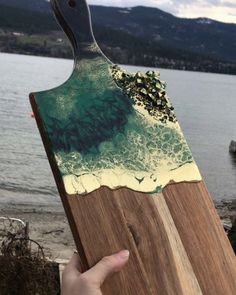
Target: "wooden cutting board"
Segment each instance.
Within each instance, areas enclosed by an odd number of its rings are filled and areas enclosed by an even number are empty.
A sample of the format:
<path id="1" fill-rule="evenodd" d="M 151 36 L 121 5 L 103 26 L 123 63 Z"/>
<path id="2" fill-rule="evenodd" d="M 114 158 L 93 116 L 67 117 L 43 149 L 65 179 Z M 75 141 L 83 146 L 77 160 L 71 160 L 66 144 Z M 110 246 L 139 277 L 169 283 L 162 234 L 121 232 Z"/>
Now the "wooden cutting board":
<path id="1" fill-rule="evenodd" d="M 129 249 L 131 253 L 129 263 L 121 272 L 108 280 L 103 287 L 104 294 L 140 295 L 145 294 L 189 295 L 193 294 L 216 295 L 232 295 L 236 293 L 236 260 L 213 203 L 177 121 L 172 105 L 166 93 L 165 84 L 155 72 L 130 74 L 114 66 L 102 53 L 93 36 L 88 8 L 85 0 L 51 0 L 52 6 L 58 21 L 71 41 L 74 51 L 75 63 L 72 75 L 64 84 L 54 89 L 30 94 L 31 103 L 54 176 L 85 271 L 104 256 L 122 249 Z"/>

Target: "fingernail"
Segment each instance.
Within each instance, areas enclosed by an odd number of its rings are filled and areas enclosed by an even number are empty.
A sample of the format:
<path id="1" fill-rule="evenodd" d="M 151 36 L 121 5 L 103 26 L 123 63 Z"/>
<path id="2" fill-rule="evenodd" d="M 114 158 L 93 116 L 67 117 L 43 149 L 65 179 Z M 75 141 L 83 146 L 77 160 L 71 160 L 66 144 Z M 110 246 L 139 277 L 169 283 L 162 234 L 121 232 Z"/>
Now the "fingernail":
<path id="1" fill-rule="evenodd" d="M 130 253 L 128 250 L 123 250 L 118 253 L 120 258 L 125 259 L 127 259 L 129 257 Z"/>

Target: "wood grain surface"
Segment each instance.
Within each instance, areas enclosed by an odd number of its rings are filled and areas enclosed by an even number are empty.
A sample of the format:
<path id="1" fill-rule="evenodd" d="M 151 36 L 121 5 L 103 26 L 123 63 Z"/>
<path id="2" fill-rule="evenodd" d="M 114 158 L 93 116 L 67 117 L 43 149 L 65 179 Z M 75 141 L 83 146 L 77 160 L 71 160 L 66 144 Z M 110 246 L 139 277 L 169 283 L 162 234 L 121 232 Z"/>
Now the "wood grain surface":
<path id="1" fill-rule="evenodd" d="M 162 194 L 150 195 L 134 192 L 127 189 L 121 189 L 113 191 L 104 187 L 84 197 L 74 196 L 68 197 L 68 204 L 75 221 L 76 228 L 72 229 L 75 235 L 79 235 L 84 252 L 84 259 L 89 266 L 93 265 L 101 258 L 109 253 L 115 252 L 126 247 L 132 252 L 129 263 L 121 273 L 113 277 L 104 287 L 104 294 L 220 294 L 235 294 L 236 286 L 236 280 L 235 257 L 233 252 L 221 225 L 203 182 L 200 183 L 187 183 L 173 184 L 167 187 Z"/>
<path id="2" fill-rule="evenodd" d="M 151 195 L 137 192 L 124 188 L 113 190 L 103 187 L 85 196 L 73 195 L 66 194 L 61 176 L 55 161 L 45 127 L 34 99 L 34 95 L 31 95 L 31 102 L 48 157 L 73 235 L 85 270 L 97 263 L 102 257 L 122 249 L 129 249 L 131 254 L 129 262 L 125 268 L 106 282 L 103 287 L 103 295 L 152 295 L 189 295 L 193 294 L 214 295 L 234 295 L 236 288 L 236 258 L 222 226 L 204 182 L 181 183 L 168 185 L 161 194 L 155 194 Z"/>

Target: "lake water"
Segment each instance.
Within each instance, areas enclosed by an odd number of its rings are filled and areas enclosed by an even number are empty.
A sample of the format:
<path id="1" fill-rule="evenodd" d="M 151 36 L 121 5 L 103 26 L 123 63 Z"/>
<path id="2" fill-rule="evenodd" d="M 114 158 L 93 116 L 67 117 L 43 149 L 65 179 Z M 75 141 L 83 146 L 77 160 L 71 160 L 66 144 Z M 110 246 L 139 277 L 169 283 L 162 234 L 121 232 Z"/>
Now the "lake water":
<path id="1" fill-rule="evenodd" d="M 60 201 L 36 124 L 35 120 L 31 118 L 31 108 L 29 103 L 28 94 L 33 91 L 45 90 L 59 85 L 68 78 L 72 70 L 73 62 L 69 60 L 7 54 L 0 53 L 0 203 L 22 203 L 50 205 L 59 205 Z M 218 200 L 236 198 L 236 160 L 230 156 L 228 149 L 231 139 L 236 139 L 236 80 L 235 76 L 161 69 L 161 79 L 167 81 L 167 89 L 175 108 L 178 118 L 201 172 L 213 197 Z M 130 71 L 146 71 L 146 68 L 123 66 Z"/>

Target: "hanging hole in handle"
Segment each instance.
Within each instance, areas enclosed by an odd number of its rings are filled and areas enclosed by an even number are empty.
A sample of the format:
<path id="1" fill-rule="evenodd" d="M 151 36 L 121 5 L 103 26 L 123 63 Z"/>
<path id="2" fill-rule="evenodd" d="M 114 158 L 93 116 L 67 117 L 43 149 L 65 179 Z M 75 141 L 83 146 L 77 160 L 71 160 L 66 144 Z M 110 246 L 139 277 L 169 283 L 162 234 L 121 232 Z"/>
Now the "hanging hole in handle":
<path id="1" fill-rule="evenodd" d="M 76 5 L 76 1 L 74 0 L 69 0 L 68 3 L 68 5 L 72 8 L 74 8 Z"/>

